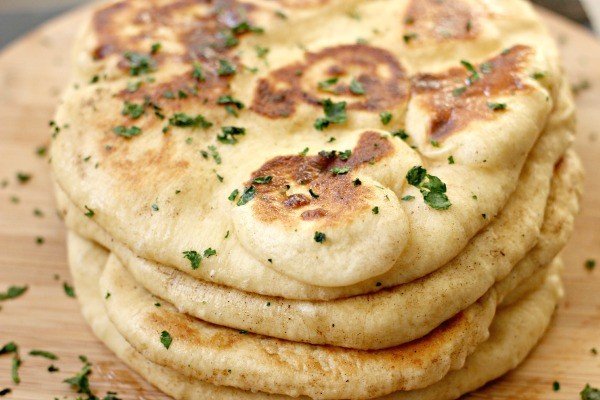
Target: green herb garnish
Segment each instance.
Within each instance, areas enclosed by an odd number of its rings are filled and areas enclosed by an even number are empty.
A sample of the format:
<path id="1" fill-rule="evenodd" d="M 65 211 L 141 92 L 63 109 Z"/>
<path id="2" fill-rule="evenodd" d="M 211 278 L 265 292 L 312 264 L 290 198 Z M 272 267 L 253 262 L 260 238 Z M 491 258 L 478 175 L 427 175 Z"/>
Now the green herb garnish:
<path id="1" fill-rule="evenodd" d="M 365 94 L 365 90 L 364 87 L 361 82 L 353 78 L 350 84 L 349 88 L 352 93 L 357 95 L 361 95 Z"/>
<path id="2" fill-rule="evenodd" d="M 91 391 L 89 382 L 89 378 L 88 378 L 92 371 L 91 368 L 91 364 L 88 362 L 86 357 L 80 356 L 80 360 L 84 363 L 84 365 L 79 373 L 72 377 L 64 380 L 63 382 L 70 384 L 73 389 L 77 391 L 77 393 L 82 393 L 86 394 L 91 398 L 95 397 Z"/>
<path id="3" fill-rule="evenodd" d="M 585 388 L 580 392 L 581 400 L 600 400 L 600 390 L 596 388 L 591 387 L 589 384 L 586 384 Z"/>
<path id="4" fill-rule="evenodd" d="M 220 60 L 219 61 L 219 66 L 217 72 L 219 76 L 230 76 L 235 74 L 237 69 L 236 69 L 235 65 L 231 64 L 229 61 L 222 59 Z"/>
<path id="5" fill-rule="evenodd" d="M 418 188 L 423 196 L 426 204 L 437 210 L 446 210 L 452 205 L 446 194 L 446 186 L 438 177 L 428 174 L 426 169 L 420 166 L 415 166 L 407 173 L 406 178 L 409 184 Z"/>
<path id="6" fill-rule="evenodd" d="M 58 357 L 54 354 L 50 352 L 41 350 L 31 350 L 29 353 L 29 355 L 33 356 L 37 356 L 45 358 L 52 360 L 58 360 Z"/>
<path id="7" fill-rule="evenodd" d="M 21 296 L 27 291 L 28 287 L 29 286 L 10 286 L 6 292 L 0 292 L 0 301 L 3 301 L 17 298 Z"/>
<path id="8" fill-rule="evenodd" d="M 74 298 L 76 297 L 75 290 L 69 283 L 65 282 L 63 283 L 63 287 L 65 294 L 69 297 Z"/>
<path id="9" fill-rule="evenodd" d="M 469 62 L 465 60 L 461 60 L 461 64 L 465 67 L 470 74 L 471 75 L 467 78 L 467 82 L 469 86 L 470 85 L 480 78 L 480 76 L 475 67 Z"/>
<path id="10" fill-rule="evenodd" d="M 133 103 L 126 101 L 124 104 L 122 111 L 122 115 L 127 116 L 128 116 L 133 119 L 137 119 L 143 115 L 145 111 L 145 104 L 139 104 Z"/>
<path id="11" fill-rule="evenodd" d="M 246 131 L 244 127 L 228 126 L 221 127 L 222 133 L 217 136 L 217 140 L 222 143 L 229 144 L 234 144 L 238 142 L 237 136 L 245 135 Z"/>
<path id="12" fill-rule="evenodd" d="M 347 103 L 345 101 L 336 103 L 333 102 L 329 99 L 327 99 L 322 102 L 325 115 L 325 118 L 319 118 L 315 121 L 314 126 L 316 129 L 321 131 L 328 127 L 331 123 L 338 124 L 343 123 L 347 121 L 346 108 Z"/>
<path id="13" fill-rule="evenodd" d="M 256 191 L 255 187 L 252 185 L 249 187 L 245 188 L 245 189 L 242 195 L 237 203 L 237 206 L 242 206 L 246 204 L 254 198 Z"/>
<path id="14" fill-rule="evenodd" d="M 113 132 L 119 136 L 127 138 L 130 138 L 141 134 L 142 130 L 139 127 L 135 126 L 128 127 L 121 125 L 113 128 Z"/>
<path id="15" fill-rule="evenodd" d="M 403 39 L 406 44 L 409 44 L 410 42 L 418 37 L 418 34 L 414 33 L 408 33 L 403 35 Z"/>
<path id="16" fill-rule="evenodd" d="M 202 67 L 198 62 L 193 63 L 192 77 L 195 79 L 200 82 L 206 81 L 205 80 L 205 78 Z"/>
<path id="17" fill-rule="evenodd" d="M 202 257 L 201 256 L 197 251 L 193 250 L 187 250 L 189 251 L 185 251 L 182 253 L 184 257 L 190 261 L 192 269 L 194 270 L 199 268 L 201 261 Z"/>
<path id="18" fill-rule="evenodd" d="M 17 180 L 20 184 L 24 184 L 30 181 L 32 176 L 31 174 L 22 172 L 17 172 L 16 175 Z"/>
<path id="19" fill-rule="evenodd" d="M 347 174 L 350 170 L 350 167 L 332 167 L 330 171 L 335 175 L 343 175 Z"/>
<path id="20" fill-rule="evenodd" d="M 184 113 L 175 113 L 169 120 L 169 124 L 173 126 L 184 128 L 199 128 L 206 129 L 210 128 L 213 124 L 209 121 L 205 119 L 205 117 L 199 114 L 194 117 Z"/>
<path id="21" fill-rule="evenodd" d="M 171 345 L 173 340 L 170 334 L 166 331 L 162 331 L 160 337 L 160 341 L 166 349 L 170 349 L 169 348 Z"/>
<path id="22" fill-rule="evenodd" d="M 506 110 L 507 108 L 507 104 L 505 103 L 488 102 L 487 105 L 489 109 L 495 111 L 499 111 Z"/>
<path id="23" fill-rule="evenodd" d="M 393 116 L 391 112 L 387 111 L 384 111 L 379 114 L 381 122 L 383 125 L 387 125 L 390 121 L 391 122 Z"/>
<path id="24" fill-rule="evenodd" d="M 239 191 L 238 189 L 234 189 L 231 193 L 228 198 L 229 201 L 234 201 L 237 197 L 239 193 Z"/>
<path id="25" fill-rule="evenodd" d="M 347 150 L 340 152 L 338 156 L 340 160 L 344 161 L 348 160 L 351 156 L 352 155 L 352 151 L 350 150 Z"/>
<path id="26" fill-rule="evenodd" d="M 154 71 L 156 66 L 156 63 L 153 58 L 147 55 L 135 52 L 126 52 L 124 55 L 125 59 L 129 62 L 129 73 L 133 76 L 137 76 L 150 73 Z"/>
<path id="27" fill-rule="evenodd" d="M 320 243 L 324 243 L 326 239 L 326 234 L 318 231 L 316 231 L 314 235 L 314 238 L 315 242 Z"/>
<path id="28" fill-rule="evenodd" d="M 332 86 L 337 84 L 339 80 L 339 77 L 334 77 L 318 82 L 318 88 L 324 91 L 331 92 L 333 92 Z"/>
<path id="29" fill-rule="evenodd" d="M 272 180 L 272 176 L 261 176 L 253 179 L 253 183 L 258 184 L 267 184 L 271 182 Z"/>

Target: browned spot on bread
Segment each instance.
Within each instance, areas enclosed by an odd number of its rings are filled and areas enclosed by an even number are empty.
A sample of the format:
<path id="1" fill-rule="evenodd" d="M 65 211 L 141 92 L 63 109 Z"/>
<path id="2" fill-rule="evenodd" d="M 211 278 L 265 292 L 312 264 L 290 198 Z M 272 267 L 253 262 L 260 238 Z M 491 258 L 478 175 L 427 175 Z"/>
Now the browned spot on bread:
<path id="1" fill-rule="evenodd" d="M 183 108 L 184 105 L 190 103 L 197 104 L 201 102 L 203 109 L 214 107 L 218 98 L 229 91 L 229 79 L 224 79 L 211 71 L 206 72 L 202 81 L 195 80 L 192 69 L 189 72 L 175 76 L 164 82 L 148 83 L 142 83 L 139 89 L 132 91 L 125 89 L 118 93 L 119 98 L 130 101 L 149 101 L 154 105 L 158 106 L 164 110 L 167 114 L 172 111 L 177 111 Z"/>
<path id="2" fill-rule="evenodd" d="M 260 80 L 256 88 L 252 106 L 253 110 L 262 115 L 272 118 L 283 118 L 293 114 L 297 103 L 304 102 L 318 107 L 322 98 L 329 97 L 348 101 L 348 109 L 379 111 L 392 108 L 408 100 L 409 82 L 403 68 L 397 59 L 386 50 L 362 44 L 354 44 L 328 48 L 316 53 L 307 53 L 305 63 L 296 63 L 272 72 L 269 77 Z M 349 87 L 353 78 L 364 87 L 365 94 L 354 94 Z M 319 90 L 319 82 L 337 77 L 338 81 L 328 87 L 327 91 Z"/>
<path id="3" fill-rule="evenodd" d="M 361 167 L 368 163 L 374 163 L 393 153 L 393 148 L 388 138 L 374 132 L 363 132 L 351 155 L 347 160 L 343 160 L 333 152 L 322 152 L 314 156 L 289 155 L 276 157 L 266 162 L 263 166 L 253 173 L 250 181 L 245 184 L 250 186 L 256 177 L 272 176 L 272 181 L 267 184 L 254 184 L 256 191 L 255 199 L 252 204 L 253 210 L 258 219 L 268 222 L 279 221 L 289 224 L 296 218 L 304 220 L 321 220 L 325 223 L 333 224 L 344 219 L 348 219 L 359 211 L 370 208 L 368 201 L 373 195 L 372 188 L 354 183 L 348 172 Z M 343 173 L 332 173 L 336 168 Z"/>
<path id="4" fill-rule="evenodd" d="M 113 54 L 122 55 L 131 51 L 149 55 L 150 49 L 146 46 L 140 45 L 155 37 L 156 31 L 167 29 L 173 36 L 169 38 L 182 48 L 176 53 L 168 49 L 163 49 L 151 57 L 160 65 L 166 60 L 187 62 L 200 61 L 205 69 L 216 71 L 216 60 L 226 58 L 231 62 L 235 62 L 234 58 L 229 56 L 232 51 L 231 37 L 238 37 L 248 33 L 245 29 L 234 33 L 231 29 L 244 22 L 251 23 L 251 16 L 256 6 L 241 3 L 236 0 L 179 0 L 160 5 L 153 1 L 123 1 L 112 4 L 98 10 L 93 17 L 92 25 L 98 39 L 98 44 L 92 55 L 96 59 L 102 59 Z M 119 65 L 124 69 L 128 68 L 128 62 L 123 56 Z"/>
<path id="5" fill-rule="evenodd" d="M 524 66 L 532 52 L 531 48 L 522 45 L 518 45 L 504 51 L 499 55 L 475 67 L 478 72 L 479 78 L 469 80 L 470 73 L 466 68 L 460 67 L 453 68 L 442 74 L 423 74 L 415 76 L 412 80 L 413 92 L 424 97 L 424 103 L 432 117 L 430 136 L 434 139 L 439 140 L 445 138 L 469 124 L 472 120 L 493 118 L 500 113 L 491 109 L 488 105 L 490 98 L 494 96 L 511 94 L 527 88 L 521 78 Z"/>
<path id="6" fill-rule="evenodd" d="M 116 181 L 125 182 L 131 188 L 141 187 L 141 185 L 148 185 L 147 176 L 153 176 L 152 184 L 158 187 L 167 184 L 183 174 L 189 166 L 189 162 L 178 157 L 173 138 L 168 134 L 160 138 L 162 142 L 141 151 L 139 145 L 133 138 L 128 140 L 117 136 L 111 132 L 106 134 L 105 138 L 99 142 L 100 164 L 104 166 L 105 170 L 116 176 Z"/>
<path id="7" fill-rule="evenodd" d="M 433 39 L 437 41 L 442 41 L 450 39 L 472 39 L 476 38 L 481 29 L 477 14 L 473 10 L 471 5 L 461 0 L 411 0 L 406 12 L 404 23 L 404 32 L 408 35 L 414 34 L 414 40 L 427 39 Z"/>

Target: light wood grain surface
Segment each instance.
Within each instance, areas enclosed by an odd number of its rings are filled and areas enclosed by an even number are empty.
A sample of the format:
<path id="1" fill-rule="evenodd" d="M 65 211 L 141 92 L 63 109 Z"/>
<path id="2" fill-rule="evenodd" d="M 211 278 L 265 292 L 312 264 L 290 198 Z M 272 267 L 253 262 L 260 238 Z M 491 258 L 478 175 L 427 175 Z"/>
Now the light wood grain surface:
<path id="1" fill-rule="evenodd" d="M 0 303 L 0 346 L 13 339 L 21 347 L 21 385 L 15 386 L 10 379 L 10 356 L 0 356 L 0 390 L 9 386 L 13 391 L 5 399 L 31 400 L 78 397 L 62 380 L 77 372 L 82 367 L 77 355 L 86 354 L 94 366 L 90 379 L 94 390 L 101 396 L 110 390 L 118 392 L 122 399 L 165 399 L 120 362 L 96 340 L 80 315 L 77 301 L 65 295 L 62 285 L 70 280 L 66 263 L 65 230 L 56 213 L 50 186 L 48 159 L 36 156 L 36 148 L 49 143 L 48 126 L 61 89 L 68 79 L 70 46 L 83 12 L 76 12 L 52 22 L 13 45 L 0 55 L 0 292 L 10 285 L 30 285 L 27 293 L 19 299 Z M 600 44 L 582 30 L 552 15 L 543 14 L 561 45 L 568 72 L 574 84 L 591 87 L 578 93 L 579 131 L 576 146 L 588 171 L 583 208 L 575 234 L 564 255 L 568 268 L 565 276 L 567 293 L 548 334 L 522 367 L 468 398 L 474 399 L 519 399 L 538 400 L 579 399 L 578 392 L 588 383 L 600 387 L 600 355 L 592 355 L 591 348 L 600 349 L 600 267 L 591 273 L 583 267 L 587 259 L 600 259 L 600 98 Z M 51 374 L 46 370 L 51 361 L 26 355 L 33 347 L 55 352 L 61 359 L 53 362 L 61 371 Z M 19 171 L 32 174 L 32 179 L 24 185 L 18 183 L 14 175 Z M 561 389 L 556 393 L 552 388 L 553 381 L 560 381 Z M 33 215 L 36 208 L 43 212 L 43 218 Z M 8 187 L 1 188 L 3 179 L 9 180 Z M 36 244 L 36 237 L 44 238 L 44 244 Z"/>

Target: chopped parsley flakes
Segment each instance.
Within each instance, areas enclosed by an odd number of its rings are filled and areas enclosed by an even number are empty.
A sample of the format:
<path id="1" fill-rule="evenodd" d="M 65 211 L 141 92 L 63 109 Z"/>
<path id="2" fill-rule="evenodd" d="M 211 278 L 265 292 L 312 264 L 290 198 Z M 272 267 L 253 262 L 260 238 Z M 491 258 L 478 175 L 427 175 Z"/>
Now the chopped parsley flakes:
<path id="1" fill-rule="evenodd" d="M 351 82 L 349 87 L 351 92 L 352 93 L 356 95 L 361 95 L 365 94 L 365 90 L 364 87 L 361 82 L 353 78 Z"/>
<path id="2" fill-rule="evenodd" d="M 16 175 L 17 180 L 20 184 L 24 184 L 30 181 L 32 176 L 31 174 L 22 172 L 17 172 Z"/>
<path id="3" fill-rule="evenodd" d="M 341 152 L 338 154 L 339 159 L 343 161 L 347 161 L 351 156 L 352 155 L 352 151 L 350 150 L 346 150 Z"/>
<path id="4" fill-rule="evenodd" d="M 203 72 L 202 67 L 198 62 L 193 63 L 192 77 L 197 81 L 201 82 L 205 81 L 205 77 Z"/>
<path id="5" fill-rule="evenodd" d="M 585 388 L 580 392 L 581 400 L 600 400 L 600 390 L 596 388 L 591 387 L 589 384 L 586 384 Z"/>
<path id="6" fill-rule="evenodd" d="M 272 176 L 260 176 L 253 179 L 253 183 L 258 184 L 267 184 L 271 182 L 272 180 Z"/>
<path id="7" fill-rule="evenodd" d="M 143 54 L 135 52 L 126 52 L 124 55 L 125 59 L 129 62 L 129 73 L 133 76 L 137 76 L 150 73 L 154 71 L 156 67 L 156 63 L 154 59 L 148 55 Z"/>
<path id="8" fill-rule="evenodd" d="M 414 33 L 408 33 L 403 35 L 403 39 L 406 44 L 408 44 L 413 40 L 417 38 L 418 38 L 418 34 Z"/>
<path id="9" fill-rule="evenodd" d="M 329 99 L 325 99 L 322 103 L 325 115 L 325 117 L 318 118 L 315 122 L 314 126 L 317 130 L 321 131 L 330 126 L 330 124 L 339 124 L 343 123 L 347 121 L 346 108 L 347 103 L 344 101 L 336 103 L 333 102 Z"/>
<path id="10" fill-rule="evenodd" d="M 237 112 L 232 108 L 234 107 L 240 110 L 244 109 L 245 105 L 241 101 L 234 98 L 230 95 L 223 95 L 223 96 L 218 97 L 217 104 L 221 105 L 225 105 L 228 112 L 229 113 L 235 116 L 237 116 Z"/>
<path id="11" fill-rule="evenodd" d="M 238 141 L 237 136 L 245 135 L 246 129 L 242 127 L 230 126 L 225 126 L 221 128 L 222 132 L 221 134 L 217 135 L 217 140 L 222 143 L 227 144 L 236 144 Z"/>
<path id="12" fill-rule="evenodd" d="M 170 349 L 169 348 L 171 345 L 173 340 L 170 334 L 166 331 L 162 331 L 160 337 L 160 341 L 166 349 Z"/>
<path id="13" fill-rule="evenodd" d="M 469 62 L 465 60 L 461 60 L 461 63 L 466 69 L 470 74 L 470 75 L 467 79 L 467 84 L 470 85 L 474 82 L 480 78 L 480 76 L 478 72 L 474 66 Z"/>
<path id="14" fill-rule="evenodd" d="M 79 393 L 87 394 L 91 398 L 95 398 L 91 390 L 89 382 L 89 376 L 92 372 L 90 364 L 85 356 L 80 356 L 80 359 L 84 364 L 80 372 L 74 376 L 70 378 L 65 379 L 63 382 L 67 383 L 75 390 Z"/>
<path id="15" fill-rule="evenodd" d="M 95 212 L 86 205 L 85 207 L 86 211 L 84 214 L 86 217 L 91 218 L 95 215 Z"/>
<path id="16" fill-rule="evenodd" d="M 231 64 L 228 60 L 220 59 L 219 62 L 219 66 L 217 72 L 219 76 L 230 76 L 235 74 L 236 73 L 236 69 L 235 65 Z"/>
<path id="17" fill-rule="evenodd" d="M 255 187 L 252 185 L 249 187 L 245 188 L 243 193 L 237 203 L 237 206 L 242 206 L 246 204 L 254 198 L 256 191 Z"/>
<path id="18" fill-rule="evenodd" d="M 320 243 L 321 243 L 325 242 L 326 238 L 326 236 L 324 233 L 317 231 L 316 231 L 314 235 L 314 238 L 315 242 Z"/>
<path id="19" fill-rule="evenodd" d="M 65 282 L 63 283 L 63 287 L 65 294 L 69 297 L 74 298 L 76 297 L 75 290 L 69 283 Z"/>
<path id="20" fill-rule="evenodd" d="M 490 110 L 495 111 L 502 111 L 507 109 L 507 105 L 506 103 L 488 102 L 487 105 Z"/>
<path id="21" fill-rule="evenodd" d="M 169 120 L 170 125 L 182 128 L 197 128 L 208 129 L 213 125 L 210 121 L 206 120 L 204 116 L 200 115 L 200 114 L 194 117 L 189 115 L 185 113 L 175 113 Z"/>
<path id="22" fill-rule="evenodd" d="M 17 298 L 21 296 L 27 291 L 28 287 L 29 286 L 10 286 L 6 292 L 0 292 L 0 301 L 3 301 Z"/>
<path id="23" fill-rule="evenodd" d="M 127 101 L 124 104 L 122 111 L 122 115 L 127 116 L 128 116 L 133 119 L 137 119 L 143 115 L 145 111 L 145 103 L 139 104 L 134 103 Z"/>
<path id="24" fill-rule="evenodd" d="M 0 355 L 7 354 L 13 354 L 11 370 L 11 375 L 12 379 L 15 384 L 20 384 L 20 379 L 19 375 L 18 370 L 21 364 L 21 361 L 18 350 L 18 346 L 13 342 L 9 342 L 0 349 Z"/>
<path id="25" fill-rule="evenodd" d="M 589 259 L 585 261 L 585 267 L 588 271 L 592 271 L 595 269 L 596 265 L 596 260 L 594 259 Z"/>
<path id="26" fill-rule="evenodd" d="M 114 126 L 113 131 L 116 135 L 127 138 L 132 138 L 132 137 L 140 135 L 142 132 L 141 128 L 140 128 L 136 126 L 127 127 L 122 125 L 116 127 L 115 128 Z"/>
<path id="27" fill-rule="evenodd" d="M 426 204 L 427 204 L 432 208 L 438 210 L 446 210 L 452 205 L 446 194 L 446 186 L 438 177 L 428 174 L 426 169 L 420 166 L 416 166 L 410 169 L 406 176 L 407 182 L 411 185 L 416 187 L 420 190 Z"/>
<path id="28" fill-rule="evenodd" d="M 58 357 L 53 353 L 47 351 L 39 350 L 31 350 L 29 353 L 29 355 L 33 356 L 37 356 L 45 358 L 52 360 L 58 360 Z"/>
<path id="29" fill-rule="evenodd" d="M 234 189 L 228 197 L 229 202 L 230 201 L 234 201 L 237 197 L 239 193 L 239 191 L 238 189 Z"/>
<path id="30" fill-rule="evenodd" d="M 339 77 L 333 77 L 322 81 L 318 82 L 318 88 L 323 91 L 330 92 L 335 92 L 334 88 L 332 87 L 335 85 L 339 82 Z"/>
<path id="31" fill-rule="evenodd" d="M 332 167 L 330 171 L 335 175 L 343 175 L 347 174 L 350 170 L 350 167 Z"/>
<path id="32" fill-rule="evenodd" d="M 388 111 L 384 111 L 379 114 L 381 122 L 383 125 L 387 125 L 392 119 L 392 113 Z"/>
<path id="33" fill-rule="evenodd" d="M 217 250 L 210 248 L 205 249 L 202 255 L 194 250 L 189 250 L 182 253 L 184 258 L 189 260 L 192 268 L 194 270 L 199 268 L 201 264 L 202 258 L 208 258 L 217 254 Z"/>
<path id="34" fill-rule="evenodd" d="M 190 251 L 185 251 L 183 252 L 184 258 L 188 259 L 190 261 L 192 269 L 198 269 L 201 263 L 202 256 L 196 251 L 194 250 L 188 250 Z"/>

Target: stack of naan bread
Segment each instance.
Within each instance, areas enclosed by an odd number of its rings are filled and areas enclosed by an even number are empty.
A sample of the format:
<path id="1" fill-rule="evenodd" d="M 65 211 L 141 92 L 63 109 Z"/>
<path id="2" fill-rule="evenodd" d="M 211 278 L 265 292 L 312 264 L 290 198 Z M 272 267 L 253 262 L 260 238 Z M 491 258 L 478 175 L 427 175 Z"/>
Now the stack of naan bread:
<path id="1" fill-rule="evenodd" d="M 517 367 L 544 334 L 561 294 L 561 261 L 557 256 L 572 231 L 581 188 L 581 165 L 570 147 L 574 132 L 574 104 L 552 40 L 529 4 L 522 0 L 123 0 L 101 4 L 93 11 L 76 44 L 73 81 L 58 108 L 51 156 L 58 201 L 68 227 L 70 263 L 82 309 L 95 334 L 124 361 L 161 390 L 177 399 L 283 399 L 294 397 L 321 399 L 454 399 Z"/>

